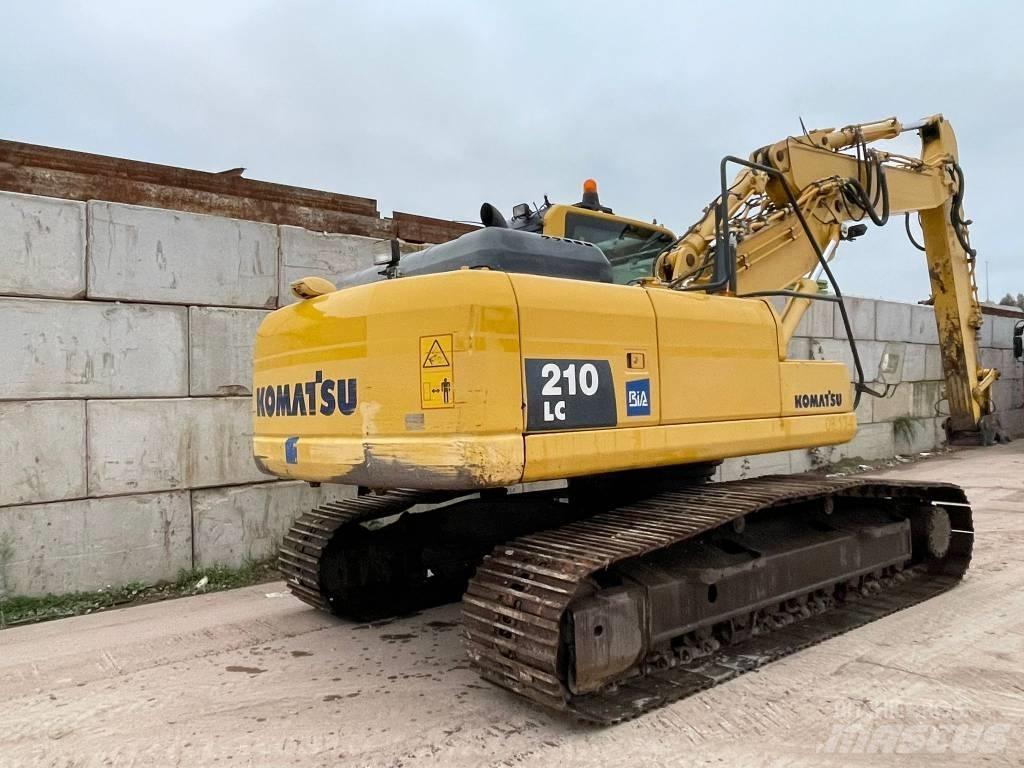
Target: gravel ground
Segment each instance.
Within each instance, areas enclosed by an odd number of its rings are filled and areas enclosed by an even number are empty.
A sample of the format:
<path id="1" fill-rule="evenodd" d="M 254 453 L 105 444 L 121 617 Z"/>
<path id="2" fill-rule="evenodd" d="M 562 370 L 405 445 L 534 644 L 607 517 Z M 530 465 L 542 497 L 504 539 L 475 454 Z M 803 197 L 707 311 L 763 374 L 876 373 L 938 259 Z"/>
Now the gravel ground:
<path id="1" fill-rule="evenodd" d="M 478 679 L 467 665 L 458 640 L 458 606 L 446 606 L 388 623 L 362 626 L 320 615 L 286 594 L 280 582 L 0 631 L 0 766 L 522 765 L 865 765 L 869 766 L 1024 765 L 1024 443 L 957 452 L 888 472 L 891 477 L 955 481 L 969 490 L 978 531 L 974 562 L 965 582 L 949 593 L 629 723 L 606 729 L 580 726 L 537 709 Z"/>

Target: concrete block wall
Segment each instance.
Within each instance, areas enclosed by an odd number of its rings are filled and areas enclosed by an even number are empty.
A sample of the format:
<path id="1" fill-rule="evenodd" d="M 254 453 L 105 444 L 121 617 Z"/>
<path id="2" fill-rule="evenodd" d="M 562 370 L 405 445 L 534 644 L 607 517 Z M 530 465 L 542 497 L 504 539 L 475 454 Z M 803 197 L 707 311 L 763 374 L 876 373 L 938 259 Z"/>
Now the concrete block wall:
<path id="1" fill-rule="evenodd" d="M 365 237 L 326 233 L 315 233 L 296 226 L 280 226 L 282 256 L 278 291 L 283 303 L 290 303 L 296 300 L 291 294 L 289 288 L 292 281 L 308 276 L 318 276 L 330 279 L 338 275 L 357 271 L 372 265 L 373 252 L 381 241 Z"/>
<path id="2" fill-rule="evenodd" d="M 233 566 L 271 556 L 295 514 L 325 499 L 351 493 L 351 488 L 313 489 L 304 483 L 279 482 L 258 472 L 251 456 L 251 345 L 260 321 L 274 308 L 291 302 L 289 281 L 311 273 L 333 277 L 368 266 L 387 242 L 353 235 L 316 233 L 293 227 L 98 201 L 86 203 L 0 192 L 0 463 L 0 596 L 95 589 L 137 581 L 151 583 L 176 577 L 180 569 L 221 564 Z"/>
<path id="3" fill-rule="evenodd" d="M 271 224 L 96 201 L 90 201 L 87 213 L 87 296 L 91 298 L 190 304 L 275 308 L 278 297 L 278 228 Z"/>
<path id="4" fill-rule="evenodd" d="M 0 549 L 0 595 L 88 590 L 135 581 L 152 583 L 177 576 L 178 570 L 270 557 L 295 514 L 323 500 L 353 492 L 349 488 L 317 489 L 260 475 L 250 458 L 251 344 L 260 321 L 275 307 L 290 303 L 289 281 L 310 274 L 334 277 L 369 266 L 387 242 L 355 235 L 317 233 L 298 228 L 98 201 L 84 203 L 0 192 Z M 903 376 L 891 400 L 864 399 L 859 408 L 860 434 L 848 445 L 726 461 L 718 476 L 731 479 L 772 472 L 798 472 L 843 458 L 873 459 L 930 449 L 942 438 L 937 412 L 941 373 L 931 309 L 855 298 L 848 303 L 865 366 L 871 377 L 890 341 L 904 346 Z M 981 334 L 984 362 L 1004 370 L 995 394 L 1007 429 L 1024 432 L 1021 369 L 1011 355 L 1013 318 L 989 317 Z M 814 303 L 790 348 L 792 357 L 851 359 L 833 304 Z"/>
<path id="5" fill-rule="evenodd" d="M 858 408 L 858 433 L 852 441 L 836 446 L 774 453 L 724 461 L 717 477 L 727 480 L 776 473 L 800 472 L 845 460 L 869 461 L 930 451 L 944 445 L 944 385 L 934 312 L 932 307 L 850 297 L 845 301 L 866 380 L 881 381 L 880 366 L 887 348 L 903 357 L 901 377 L 888 398 L 863 397 Z M 982 365 L 1000 369 L 1001 377 L 994 386 L 993 396 L 1004 429 L 1014 436 L 1024 435 L 1024 366 L 1012 357 L 1012 335 L 1015 322 L 1024 318 L 1023 312 L 1018 318 L 985 314 L 985 321 L 978 335 Z M 838 306 L 827 302 L 815 302 L 802 320 L 788 350 L 790 359 L 838 360 L 846 363 L 853 381 L 855 367 Z"/>

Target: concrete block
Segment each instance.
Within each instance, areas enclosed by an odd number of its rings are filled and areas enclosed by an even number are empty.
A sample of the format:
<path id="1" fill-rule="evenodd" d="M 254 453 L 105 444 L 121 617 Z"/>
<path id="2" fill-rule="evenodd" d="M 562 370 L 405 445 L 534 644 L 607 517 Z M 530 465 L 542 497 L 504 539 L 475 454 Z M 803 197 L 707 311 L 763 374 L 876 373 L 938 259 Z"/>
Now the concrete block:
<path id="1" fill-rule="evenodd" d="M 914 418 L 928 418 L 937 416 L 936 406 L 942 398 L 945 385 L 944 381 L 921 381 L 911 384 L 911 407 L 910 416 Z"/>
<path id="2" fill-rule="evenodd" d="M 276 305 L 278 280 L 278 248 L 277 227 L 271 224 L 97 201 L 88 203 L 88 294 L 90 298 L 129 299 L 155 302 L 272 308 Z"/>
<path id="3" fill-rule="evenodd" d="M 799 449 L 786 452 L 789 455 L 790 473 L 804 473 L 816 468 L 816 466 L 813 461 L 811 452 L 807 449 Z"/>
<path id="4" fill-rule="evenodd" d="M 827 360 L 841 362 L 849 368 L 851 381 L 854 377 L 854 366 L 852 353 L 849 344 L 844 340 L 825 338 L 810 338 L 809 343 L 810 360 Z M 862 352 L 858 343 L 858 351 Z M 862 366 L 864 361 L 862 355 Z"/>
<path id="5" fill-rule="evenodd" d="M 1024 404 L 1024 380 L 1020 379 L 1009 379 L 1016 401 Z"/>
<path id="6" fill-rule="evenodd" d="M 876 301 L 876 318 L 875 339 L 882 341 L 897 341 L 906 342 L 911 341 L 911 305 L 898 303 Z"/>
<path id="7" fill-rule="evenodd" d="M 810 448 L 805 450 L 807 457 L 812 469 L 827 469 L 832 462 L 839 459 L 839 453 L 838 446 L 820 446 L 822 447 Z"/>
<path id="8" fill-rule="evenodd" d="M 789 451 L 778 452 L 727 459 L 722 463 L 722 479 L 726 481 L 755 477 L 772 474 L 788 474 L 792 471 Z"/>
<path id="9" fill-rule="evenodd" d="M 1001 379 L 1013 379 L 1018 378 L 1015 368 L 1020 365 L 1013 358 L 1012 350 L 1008 349 L 995 350 L 996 368 L 999 370 Z"/>
<path id="10" fill-rule="evenodd" d="M 802 337 L 794 337 L 790 339 L 787 352 L 787 359 L 792 360 L 806 360 L 811 359 L 810 354 L 810 339 Z"/>
<path id="11" fill-rule="evenodd" d="M 995 382 L 993 392 L 993 401 L 998 411 L 1005 412 L 1018 409 L 1024 407 L 1024 382 L 1020 379 L 1001 378 Z"/>
<path id="12" fill-rule="evenodd" d="M 983 315 L 983 323 L 981 328 L 976 331 L 976 339 L 979 346 L 992 346 L 993 340 L 993 317 L 989 315 Z"/>
<path id="13" fill-rule="evenodd" d="M 992 387 L 992 400 L 995 407 L 1000 413 L 1021 408 L 1024 404 L 1021 400 L 1019 391 L 1019 387 L 1014 386 L 1016 382 L 1013 380 L 1006 380 L 1000 379 L 995 382 Z"/>
<path id="14" fill-rule="evenodd" d="M 1019 379 L 1024 375 L 1024 363 L 1018 360 L 1014 357 L 1012 349 L 1002 350 L 1002 360 L 999 366 L 1002 378 Z"/>
<path id="15" fill-rule="evenodd" d="M 854 335 L 855 339 L 862 340 L 871 340 L 875 339 L 876 319 L 876 300 L 851 297 L 845 297 L 844 302 Z M 833 321 L 834 337 L 846 339 L 845 329 L 838 304 L 833 306 L 834 317 Z"/>
<path id="16" fill-rule="evenodd" d="M 835 339 L 822 339 L 812 338 L 809 346 L 811 359 L 842 361 L 848 368 L 851 382 L 857 378 L 851 348 L 847 340 Z M 865 377 L 865 381 L 870 382 L 877 378 L 880 362 L 886 346 L 884 342 L 866 341 L 857 340 L 857 347 Z"/>
<path id="17" fill-rule="evenodd" d="M 894 441 L 895 453 L 901 455 L 911 455 L 934 450 L 938 444 L 938 433 L 942 433 L 941 426 L 937 427 L 938 417 L 911 419 L 894 426 Z"/>
<path id="18" fill-rule="evenodd" d="M 835 308 L 833 302 L 819 301 L 810 301 L 811 305 L 803 316 L 794 335 L 799 336 L 831 338 L 834 333 L 833 313 Z"/>
<path id="19" fill-rule="evenodd" d="M 326 485 L 316 490 L 303 482 L 281 482 L 226 488 L 197 490 L 192 493 L 193 535 L 196 568 L 220 565 L 239 567 L 250 561 L 262 560 L 275 555 L 285 534 L 296 517 L 322 502 L 354 497 L 356 490 L 353 486 Z"/>
<path id="20" fill-rule="evenodd" d="M 863 395 L 855 411 L 858 424 L 874 423 L 873 404 L 877 398 L 867 395 Z"/>
<path id="21" fill-rule="evenodd" d="M 1024 313 L 1019 317 L 989 316 L 985 316 L 985 325 L 991 324 L 992 328 L 992 335 L 991 346 L 1000 349 L 1012 349 L 1013 330 L 1016 323 L 1024 319 Z"/>
<path id="22" fill-rule="evenodd" d="M 46 399 L 50 398 L 183 396 L 187 394 L 187 317 L 185 308 L 160 306 L 38 299 L 0 298 L 0 356 L 4 369 L 4 383 L 0 391 L 0 399 Z"/>
<path id="23" fill-rule="evenodd" d="M 1015 439 L 1024 436 L 1024 409 L 1014 409 L 1000 413 L 1000 419 L 1004 430 Z"/>
<path id="24" fill-rule="evenodd" d="M 979 361 L 982 367 L 992 367 L 1001 368 L 1004 362 L 1003 353 L 1005 350 L 989 347 L 984 347 L 979 350 Z"/>
<path id="25" fill-rule="evenodd" d="M 925 365 L 924 380 L 940 380 L 944 379 L 944 374 L 942 364 L 941 350 L 939 346 L 935 345 L 927 345 L 925 349 Z"/>
<path id="26" fill-rule="evenodd" d="M 808 450 L 808 454 L 812 467 L 818 469 L 846 460 L 858 460 L 867 461 L 892 457 L 896 451 L 893 436 L 893 429 L 891 423 L 859 425 L 857 435 L 848 443 L 832 446 L 824 446 Z"/>
<path id="27" fill-rule="evenodd" d="M 858 458 L 868 460 L 888 458 L 895 454 L 894 434 L 891 423 L 864 424 L 858 428 L 857 435 L 849 442 L 833 448 L 833 462 L 842 459 L 854 459 Z"/>
<path id="28" fill-rule="evenodd" d="M 907 383 L 896 385 L 890 396 L 882 398 L 874 398 L 873 409 L 873 422 L 885 422 L 910 417 L 912 409 L 912 395 L 914 391 L 914 385 Z"/>
<path id="29" fill-rule="evenodd" d="M 68 501 L 0 508 L 0 538 L 5 556 L 0 562 L 0 593 L 26 596 L 93 590 L 135 582 L 150 584 L 175 578 L 179 571 L 192 567 L 190 493 L 178 492 Z"/>
<path id="30" fill-rule="evenodd" d="M 909 382 L 926 380 L 926 360 L 927 346 L 923 344 L 906 344 L 903 363 L 902 380 Z"/>
<path id="31" fill-rule="evenodd" d="M 910 337 L 908 341 L 921 344 L 937 344 L 939 340 L 933 307 L 921 305 L 910 305 L 911 322 Z"/>
<path id="32" fill-rule="evenodd" d="M 85 269 L 86 235 L 84 203 L 39 196 L 0 192 L 0 294 L 64 298 L 76 298 L 85 294 Z"/>
<path id="33" fill-rule="evenodd" d="M 353 235 L 312 232 L 303 228 L 291 226 L 280 226 L 281 264 L 280 268 L 279 303 L 283 306 L 298 301 L 290 292 L 290 282 L 308 276 L 320 276 L 335 282 L 343 275 L 373 266 L 373 255 L 382 248 L 388 247 L 388 241 Z"/>
<path id="34" fill-rule="evenodd" d="M 54 401 L 22 401 L 0 402 L 0 466 L 3 476 L 0 486 L 0 506 L 42 502 L 86 496 L 86 409 L 84 400 L 59 400 Z"/>
<path id="35" fill-rule="evenodd" d="M 251 395 L 253 342 L 259 325 L 269 312 L 262 310 L 204 307 L 189 307 L 189 392 L 193 397 L 200 396 Z"/>
<path id="36" fill-rule="evenodd" d="M 271 479 L 256 468 L 252 458 L 251 438 L 252 434 L 250 398 L 190 398 L 186 399 L 89 401 L 87 411 L 89 464 L 88 469 L 89 494 L 99 496 L 113 494 L 250 483 Z"/>

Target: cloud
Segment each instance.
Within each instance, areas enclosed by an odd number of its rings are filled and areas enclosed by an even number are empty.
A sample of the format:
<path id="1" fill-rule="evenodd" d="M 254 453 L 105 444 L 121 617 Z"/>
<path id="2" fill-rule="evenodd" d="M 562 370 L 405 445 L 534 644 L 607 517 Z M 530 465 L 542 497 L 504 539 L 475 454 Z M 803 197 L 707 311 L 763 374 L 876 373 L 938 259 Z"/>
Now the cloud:
<path id="1" fill-rule="evenodd" d="M 957 128 L 968 187 L 967 205 L 979 258 L 989 262 L 994 296 L 1024 288 L 1016 241 L 999 230 L 1017 214 L 1005 180 L 1014 164 L 1024 65 L 1016 54 L 1022 11 L 1015 3 L 862 3 L 851 12 L 820 5 L 622 3 L 480 3 L 437 0 L 431 3 L 229 2 L 12 4 L 0 29 L 0 91 L 6 138 L 211 170 L 244 165 L 253 177 L 377 198 L 385 215 L 393 209 L 471 220 L 485 198 L 506 210 L 522 200 L 577 200 L 582 178 L 597 177 L 604 202 L 622 212 L 685 228 L 716 193 L 717 163 L 724 154 L 740 154 L 799 130 L 798 116 L 816 128 L 897 115 L 906 121 L 942 110 Z M 844 248 L 836 269 L 848 293 L 914 300 L 929 294 L 925 262 L 905 241 L 900 220 Z"/>

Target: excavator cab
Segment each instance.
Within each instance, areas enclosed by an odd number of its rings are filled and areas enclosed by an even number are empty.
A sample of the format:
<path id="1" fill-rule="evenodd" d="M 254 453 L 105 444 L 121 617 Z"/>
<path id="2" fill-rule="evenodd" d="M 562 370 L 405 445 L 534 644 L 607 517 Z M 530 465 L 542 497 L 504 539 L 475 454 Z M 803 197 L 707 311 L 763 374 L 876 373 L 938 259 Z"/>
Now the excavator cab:
<path id="1" fill-rule="evenodd" d="M 653 266 L 659 254 L 675 240 L 671 231 L 663 227 L 626 218 L 609 213 L 578 208 L 574 206 L 553 206 L 545 219 L 545 234 L 593 243 L 602 251 L 612 265 L 612 281 L 617 284 L 624 285 L 653 275 Z"/>
<path id="2" fill-rule="evenodd" d="M 452 241 L 437 244 L 403 256 L 399 254 L 397 241 L 392 241 L 391 253 L 385 253 L 375 266 L 344 276 L 336 288 L 346 288 L 401 277 L 413 277 L 465 269 L 494 271 L 627 285 L 652 276 L 658 256 L 676 241 L 672 231 L 659 225 L 617 215 L 598 201 L 595 181 L 588 179 L 584 186 L 583 199 L 574 205 L 545 203 L 536 209 L 525 203 L 515 206 L 510 221 L 494 205 L 483 203 L 479 215 L 484 227 Z M 309 298 L 304 292 L 309 286 L 297 286 L 292 289 L 303 298 Z"/>
<path id="3" fill-rule="evenodd" d="M 652 276 L 657 256 L 675 241 L 675 235 L 666 227 L 618 215 L 611 208 L 601 204 L 595 179 L 587 179 L 584 183 L 582 199 L 574 204 L 552 204 L 547 201 L 541 207 L 531 210 L 528 203 L 522 203 L 514 207 L 512 220 L 507 224 L 509 228 L 589 243 L 598 247 L 612 266 L 612 283 L 623 285 Z M 496 221 L 492 213 L 493 207 L 485 203 L 480 217 L 487 226 L 502 226 L 504 219 Z"/>

